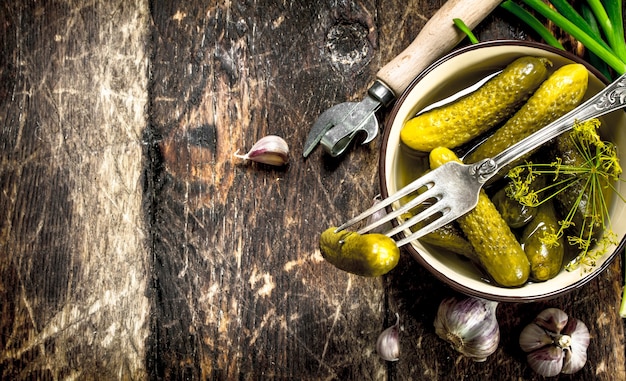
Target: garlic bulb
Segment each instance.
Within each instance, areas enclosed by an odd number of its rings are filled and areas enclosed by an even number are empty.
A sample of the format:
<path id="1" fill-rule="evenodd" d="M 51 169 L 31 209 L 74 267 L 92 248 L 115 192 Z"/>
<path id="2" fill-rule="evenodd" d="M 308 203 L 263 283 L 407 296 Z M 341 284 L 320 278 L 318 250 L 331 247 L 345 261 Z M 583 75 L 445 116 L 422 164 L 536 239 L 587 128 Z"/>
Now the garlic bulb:
<path id="1" fill-rule="evenodd" d="M 499 326 L 496 317 L 497 302 L 471 297 L 460 299 L 452 297 L 443 300 L 440 304 L 434 324 L 438 336 L 451 344 L 455 350 L 477 362 L 482 362 L 497 349 L 500 338 Z"/>
<path id="2" fill-rule="evenodd" d="M 249 152 L 244 155 L 238 154 L 239 150 L 234 155 L 239 158 L 276 166 L 281 166 L 288 163 L 289 148 L 285 140 L 278 136 L 274 135 L 269 135 L 262 138 L 253 145 Z"/>
<path id="3" fill-rule="evenodd" d="M 396 322 L 393 326 L 389 327 L 382 332 L 379 336 L 377 340 L 376 346 L 376 350 L 378 354 L 383 360 L 390 361 L 397 361 L 399 358 L 399 316 L 396 312 Z"/>
<path id="4" fill-rule="evenodd" d="M 586 325 L 579 320 L 568 316 L 564 311 L 554 308 L 548 308 L 540 313 L 531 324 L 527 325 L 520 334 L 519 343 L 522 350 L 528 353 L 527 358 L 529 364 L 535 372 L 545 377 L 552 377 L 561 373 L 570 374 L 577 372 L 585 365 L 587 358 L 587 351 L 590 341 L 590 336 Z"/>

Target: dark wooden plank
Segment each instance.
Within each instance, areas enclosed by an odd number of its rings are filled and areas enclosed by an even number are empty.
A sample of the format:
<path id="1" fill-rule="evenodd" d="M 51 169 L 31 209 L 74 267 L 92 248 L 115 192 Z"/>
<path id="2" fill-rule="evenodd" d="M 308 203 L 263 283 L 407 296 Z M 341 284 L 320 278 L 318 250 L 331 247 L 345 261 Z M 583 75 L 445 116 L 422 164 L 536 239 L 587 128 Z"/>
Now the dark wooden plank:
<path id="1" fill-rule="evenodd" d="M 149 301 L 146 296 L 148 255 L 143 210 L 142 168 L 143 164 L 142 133 L 146 120 L 148 54 L 148 6 L 142 1 L 49 2 L 3 2 L 0 6 L 0 166 L 0 333 L 0 374 L 2 379 L 141 379 L 146 377 L 144 344 L 148 326 Z"/>
<path id="2" fill-rule="evenodd" d="M 165 170 L 154 175 L 156 205 L 154 226 L 156 271 L 154 341 L 151 346 L 158 376 L 229 378 L 262 376 L 281 378 L 378 379 L 386 365 L 376 359 L 370 339 L 380 328 L 383 296 L 382 281 L 361 279 L 338 273 L 320 259 L 316 241 L 318 232 L 338 215 L 354 211 L 361 205 L 350 203 L 355 196 L 368 203 L 377 185 L 375 172 L 363 176 L 360 168 L 376 166 L 376 146 L 364 148 L 369 155 L 355 155 L 343 165 L 329 161 L 301 161 L 301 146 L 308 128 L 321 110 L 350 93 L 364 92 L 370 77 L 368 64 L 375 59 L 376 36 L 367 37 L 374 25 L 373 3 L 319 4 L 302 5 L 263 2 L 250 6 L 220 6 L 207 9 L 194 2 L 154 2 L 156 51 L 153 65 L 154 75 L 152 121 L 155 135 L 162 139 L 154 153 L 163 164 Z M 232 153 L 249 148 L 255 141 L 268 133 L 283 136 L 292 148 L 292 164 L 286 170 L 243 164 Z"/>

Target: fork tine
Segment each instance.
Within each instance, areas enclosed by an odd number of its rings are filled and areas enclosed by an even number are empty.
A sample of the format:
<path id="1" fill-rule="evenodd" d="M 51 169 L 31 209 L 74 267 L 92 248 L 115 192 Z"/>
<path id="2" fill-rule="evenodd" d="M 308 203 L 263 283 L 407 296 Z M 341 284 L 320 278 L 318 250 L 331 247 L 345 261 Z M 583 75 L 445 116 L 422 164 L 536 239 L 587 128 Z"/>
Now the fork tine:
<path id="1" fill-rule="evenodd" d="M 455 220 L 455 216 L 450 211 L 450 209 L 443 208 L 442 216 L 419 229 L 408 236 L 396 242 L 398 247 L 404 246 L 404 245 L 422 237 L 432 232 L 437 229 L 442 227 Z M 402 228 L 398 232 L 409 228 L 417 223 L 420 216 L 418 215 L 408 220 L 396 228 Z"/>
<path id="2" fill-rule="evenodd" d="M 429 199 L 435 199 L 439 200 L 442 196 L 433 190 L 433 186 L 430 186 L 429 189 L 418 195 L 416 197 L 405 204 L 387 214 L 378 220 L 358 230 L 358 234 L 363 234 L 369 232 L 375 228 L 404 214 L 408 212 L 415 207 L 421 205 L 425 201 Z M 427 187 L 430 183 L 426 182 Z M 386 235 L 391 236 L 390 234 L 385 233 Z"/>
<path id="3" fill-rule="evenodd" d="M 404 230 L 409 228 L 418 223 L 424 221 L 440 212 L 444 215 L 450 209 L 443 205 L 439 201 L 434 204 L 428 207 L 400 224 L 394 228 L 384 234 L 390 237 Z M 429 223 L 422 228 L 428 227 L 430 223 Z M 435 222 L 436 221 L 431 221 L 431 223 Z"/>
<path id="4" fill-rule="evenodd" d="M 369 208 L 360 214 L 354 217 L 338 227 L 337 226 L 336 232 L 341 231 L 367 218 L 373 214 L 386 207 L 405 196 L 425 186 L 431 188 L 434 183 L 434 174 L 437 170 L 429 172 L 425 175 L 420 177 L 404 187 L 397 192 Z M 367 227 L 368 231 L 389 221 L 396 217 L 387 215 L 383 218 Z M 403 212 L 397 214 L 398 216 L 411 208 L 405 210 L 403 205 Z"/>

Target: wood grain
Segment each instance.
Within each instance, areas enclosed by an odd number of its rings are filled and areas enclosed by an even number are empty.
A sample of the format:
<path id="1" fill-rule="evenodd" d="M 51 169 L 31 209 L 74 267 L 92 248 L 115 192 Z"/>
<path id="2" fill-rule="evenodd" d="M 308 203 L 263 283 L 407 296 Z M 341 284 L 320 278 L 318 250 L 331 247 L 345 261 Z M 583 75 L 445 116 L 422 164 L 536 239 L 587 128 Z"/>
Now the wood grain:
<path id="1" fill-rule="evenodd" d="M 318 233 L 370 205 L 379 191 L 377 167 L 380 140 L 349 149 L 345 156 L 335 160 L 317 150 L 306 161 L 301 158 L 303 142 L 317 116 L 333 104 L 362 98 L 378 70 L 406 47 L 444 1 L 440 0 L 381 0 L 302 2 L 265 0 L 241 1 L 92 0 L 86 3 L 60 0 L 0 5 L 0 212 L 0 373 L 3 379 L 102 379 L 243 380 L 272 379 L 325 380 L 541 380 L 529 368 L 516 343 L 521 328 L 546 306 L 560 307 L 588 324 L 592 335 L 588 365 L 567 380 L 626 380 L 624 323 L 617 313 L 624 273 L 622 258 L 582 289 L 547 302 L 499 305 L 498 314 L 502 335 L 500 349 L 483 364 L 464 359 L 436 336 L 432 324 L 439 300 L 453 293 L 405 254 L 397 268 L 385 277 L 369 279 L 342 273 L 323 260 L 317 246 Z M 267 134 L 281 135 L 291 147 L 290 164 L 282 169 L 244 161 L 233 156 Z M 474 30 L 480 39 L 535 38 L 498 9 Z M 374 350 L 377 334 L 394 322 L 396 311 L 401 319 L 401 360 L 392 364 L 380 360 Z"/>
<path id="2" fill-rule="evenodd" d="M 299 157 L 305 131 L 321 107 L 314 103 L 327 100 L 316 95 L 317 84 L 330 76 L 348 77 L 332 85 L 339 87 L 357 77 L 365 78 L 361 70 L 372 58 L 375 40 L 366 39 L 372 21 L 371 8 L 351 3 L 332 9 L 326 4 L 310 4 L 310 8 L 265 6 L 258 4 L 257 8 L 201 8 L 194 2 L 166 10 L 166 2 L 153 4 L 155 13 L 164 16 L 155 22 L 156 40 L 164 40 L 155 51 L 153 99 L 157 100 L 151 114 L 155 135 L 163 138 L 156 153 L 163 161 L 164 171 L 155 177 L 157 214 L 154 225 L 158 315 L 162 320 L 155 323 L 154 357 L 162 366 L 157 376 L 232 379 L 240 375 L 282 378 L 316 377 L 336 379 L 361 378 L 366 367 L 372 380 L 384 374 L 384 364 L 377 361 L 369 338 L 379 330 L 382 292 L 380 280 L 373 282 L 327 271 L 316 248 L 316 232 L 347 206 L 354 191 L 372 197 L 377 179 L 373 172 L 360 190 L 348 181 L 364 162 L 356 160 L 347 168 L 321 167 L 319 162 L 302 163 Z M 256 140 L 269 133 L 283 136 L 292 148 L 291 165 L 285 169 L 274 169 L 234 159 L 235 150 L 247 150 Z M 183 51 L 203 51 L 202 57 L 181 55 L 169 48 L 172 34 L 184 42 Z M 180 113 L 173 113 L 169 99 L 181 99 Z M 350 328 L 357 326 L 368 335 L 353 336 Z M 296 49 L 300 54 L 285 55 L 285 49 Z M 375 153 L 364 163 L 375 166 Z M 163 329 L 170 321 L 178 329 Z M 277 41 L 287 41 L 288 47 L 277 46 Z M 346 346 L 346 336 L 355 344 Z M 189 71 L 190 76 L 176 74 Z"/>
<path id="3" fill-rule="evenodd" d="M 140 379 L 146 377 L 144 340 L 148 333 L 149 300 L 144 293 L 148 282 L 148 250 L 143 207 L 142 170 L 143 166 L 142 131 L 146 128 L 148 12 L 147 3 L 141 1 L 83 2 L 55 1 L 42 4 L 3 3 L 0 8 L 2 50 L 1 149 L 0 243 L 1 343 L 0 367 L 3 379 Z"/>

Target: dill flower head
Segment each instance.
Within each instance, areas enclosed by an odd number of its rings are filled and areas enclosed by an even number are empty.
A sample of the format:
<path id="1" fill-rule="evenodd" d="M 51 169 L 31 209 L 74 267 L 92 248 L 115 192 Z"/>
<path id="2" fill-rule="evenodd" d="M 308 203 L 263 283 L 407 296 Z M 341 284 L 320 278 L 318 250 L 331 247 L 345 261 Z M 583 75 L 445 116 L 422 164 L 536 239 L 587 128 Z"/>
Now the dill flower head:
<path id="1" fill-rule="evenodd" d="M 569 206 L 569 212 L 563 214 L 559 230 L 544 237 L 546 243 L 556 241 L 567 233 L 567 242 L 579 250 L 578 256 L 567 265 L 565 269 L 572 270 L 583 264 L 591 267 L 595 266 L 596 259 L 607 251 L 609 244 L 615 243 L 615 235 L 610 231 L 609 203 L 608 194 L 617 193 L 614 183 L 619 180 L 622 171 L 617 154 L 616 148 L 611 142 L 603 141 L 597 133 L 600 121 L 594 118 L 584 122 L 576 123 L 570 135 L 571 143 L 582 159 L 577 161 L 568 160 L 566 165 L 559 156 L 551 163 L 535 163 L 529 162 L 511 169 L 508 174 L 510 181 L 507 191 L 508 196 L 527 206 L 535 207 L 563 193 L 576 189 L 578 193 L 574 204 Z M 549 176 L 542 187 L 535 186 L 536 180 L 542 176 Z M 605 232 L 599 242 L 596 238 L 598 232 Z M 582 205 L 583 214 L 582 218 L 576 218 L 581 209 Z"/>

